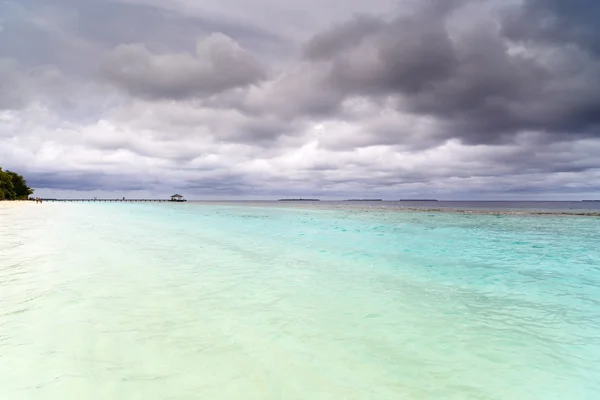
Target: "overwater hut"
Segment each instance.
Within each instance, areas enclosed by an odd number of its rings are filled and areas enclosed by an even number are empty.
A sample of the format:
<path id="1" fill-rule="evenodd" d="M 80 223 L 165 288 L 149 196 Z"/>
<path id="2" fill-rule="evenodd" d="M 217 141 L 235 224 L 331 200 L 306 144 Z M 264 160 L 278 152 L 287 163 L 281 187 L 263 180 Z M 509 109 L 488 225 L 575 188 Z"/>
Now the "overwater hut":
<path id="1" fill-rule="evenodd" d="M 182 195 L 178 194 L 175 194 L 171 196 L 171 201 L 176 202 L 182 202 L 186 201 Z"/>

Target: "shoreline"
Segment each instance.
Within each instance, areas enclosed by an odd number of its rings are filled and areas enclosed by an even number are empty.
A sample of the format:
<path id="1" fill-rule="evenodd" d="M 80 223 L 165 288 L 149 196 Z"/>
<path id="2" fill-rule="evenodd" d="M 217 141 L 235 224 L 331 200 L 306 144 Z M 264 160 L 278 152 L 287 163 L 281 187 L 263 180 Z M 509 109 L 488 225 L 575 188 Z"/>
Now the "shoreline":
<path id="1" fill-rule="evenodd" d="M 9 205 L 22 204 L 31 204 L 35 203 L 35 201 L 27 200 L 0 200 L 0 205 L 4 205 L 5 204 Z"/>

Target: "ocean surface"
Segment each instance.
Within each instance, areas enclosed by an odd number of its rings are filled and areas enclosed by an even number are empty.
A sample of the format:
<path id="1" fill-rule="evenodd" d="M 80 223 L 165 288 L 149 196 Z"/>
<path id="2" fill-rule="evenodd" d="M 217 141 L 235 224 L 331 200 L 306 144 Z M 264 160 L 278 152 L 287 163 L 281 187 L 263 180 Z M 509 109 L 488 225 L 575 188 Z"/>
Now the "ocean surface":
<path id="1" fill-rule="evenodd" d="M 163 203 L 32 203 L 0 203 L 0 400 L 176 399 L 358 399 L 494 399 L 595 400 L 600 399 L 600 217 L 584 216 L 424 211 L 428 209 L 520 210 L 524 207 L 445 207 L 439 204 L 423 205 L 421 211 L 387 204 Z M 526 210 L 574 210 L 554 203 L 550 206 L 537 205 Z M 595 203 L 579 203 L 582 209 L 594 211 Z"/>
<path id="2" fill-rule="evenodd" d="M 504 214 L 593 214 L 598 217 L 600 213 L 600 200 L 596 201 L 350 201 L 228 201 L 194 202 L 200 204 L 232 205 L 243 206 L 312 208 L 334 210 L 350 210 L 362 209 L 368 211 L 378 210 L 401 211 L 465 212 L 473 213 Z"/>

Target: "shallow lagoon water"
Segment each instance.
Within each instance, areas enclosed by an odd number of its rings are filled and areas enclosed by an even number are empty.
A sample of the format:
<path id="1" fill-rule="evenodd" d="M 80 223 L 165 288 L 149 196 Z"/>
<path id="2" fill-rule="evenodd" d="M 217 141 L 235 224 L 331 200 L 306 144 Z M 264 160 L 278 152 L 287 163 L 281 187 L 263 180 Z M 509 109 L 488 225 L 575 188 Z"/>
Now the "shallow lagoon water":
<path id="1" fill-rule="evenodd" d="M 600 395 L 600 218 L 589 217 L 501 215 L 413 212 L 350 208 L 286 207 L 204 204 L 48 203 L 0 206 L 0 398 L 5 399 L 573 399 L 598 399 Z"/>

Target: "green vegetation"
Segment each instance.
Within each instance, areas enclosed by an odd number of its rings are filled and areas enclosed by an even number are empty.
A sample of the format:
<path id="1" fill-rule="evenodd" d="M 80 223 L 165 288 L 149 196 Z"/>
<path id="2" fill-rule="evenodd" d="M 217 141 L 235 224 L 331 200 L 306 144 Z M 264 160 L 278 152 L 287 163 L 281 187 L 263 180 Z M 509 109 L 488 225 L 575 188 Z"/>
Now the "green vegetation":
<path id="1" fill-rule="evenodd" d="M 27 199 L 35 191 L 27 186 L 27 183 L 23 176 L 8 170 L 4 172 L 0 166 L 0 200 L 16 200 Z"/>

